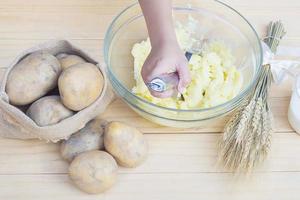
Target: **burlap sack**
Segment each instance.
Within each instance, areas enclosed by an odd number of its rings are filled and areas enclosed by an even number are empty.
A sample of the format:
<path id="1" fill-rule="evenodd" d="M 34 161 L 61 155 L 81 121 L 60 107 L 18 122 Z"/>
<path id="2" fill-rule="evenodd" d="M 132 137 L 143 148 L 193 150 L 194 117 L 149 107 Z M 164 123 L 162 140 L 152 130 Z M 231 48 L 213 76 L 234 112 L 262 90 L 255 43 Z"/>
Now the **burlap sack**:
<path id="1" fill-rule="evenodd" d="M 81 50 L 75 47 L 67 41 L 62 40 L 58 41 L 53 41 L 39 45 L 28 50 L 19 55 L 9 67 L 6 72 L 3 79 L 0 90 L 0 136 L 9 138 L 26 139 L 33 139 L 35 138 L 44 139 L 48 141 L 56 142 L 62 139 L 66 139 L 72 134 L 81 129 L 86 125 L 86 123 L 93 119 L 104 111 L 105 109 L 114 98 L 114 94 L 108 81 L 105 71 L 105 67 L 100 65 L 93 59 Z M 94 103 L 85 109 L 66 119 L 65 119 L 57 124 L 43 127 L 40 127 L 23 112 L 19 109 L 9 104 L 9 99 L 5 91 L 7 79 L 8 76 L 13 67 L 21 60 L 29 54 L 40 50 L 47 51 L 54 55 L 61 53 L 68 53 L 81 56 L 89 62 L 97 65 L 100 69 L 103 75 L 105 82 L 103 92 Z"/>

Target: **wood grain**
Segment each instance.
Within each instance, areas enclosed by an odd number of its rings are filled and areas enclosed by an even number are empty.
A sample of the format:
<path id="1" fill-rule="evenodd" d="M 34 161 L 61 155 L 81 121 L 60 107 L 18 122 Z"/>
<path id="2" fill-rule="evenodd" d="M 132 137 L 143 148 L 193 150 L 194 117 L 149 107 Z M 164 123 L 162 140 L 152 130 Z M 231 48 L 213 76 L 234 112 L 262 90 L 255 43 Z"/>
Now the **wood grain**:
<path id="1" fill-rule="evenodd" d="M 118 200 L 122 199 L 139 200 L 167 199 L 180 200 L 186 199 L 193 200 L 205 199 L 214 200 L 224 199 L 237 200 L 243 199 L 244 200 L 298 200 L 300 176 L 300 172 L 288 172 L 274 173 L 259 173 L 248 179 L 235 180 L 231 174 L 209 173 L 173 173 L 151 174 L 120 174 L 118 178 L 118 183 L 109 191 L 103 194 L 97 195 L 88 195 L 76 189 L 72 184 L 68 177 L 64 174 L 40 175 L 1 175 L 0 179 L 1 195 L 2 199 L 25 200 L 23 199 L 63 200 L 67 199 L 90 200 L 97 200 L 101 199 L 110 200 Z"/>
<path id="2" fill-rule="evenodd" d="M 187 134 L 147 134 L 146 137 L 149 142 L 150 150 L 148 160 L 141 166 L 133 170 L 124 168 L 120 169 L 120 173 L 126 173 L 130 174 L 141 173 L 206 173 L 229 172 L 217 165 L 218 142 L 222 134 Z M 5 139 L 0 139 L 0 174 L 4 175 L 11 174 L 38 174 L 67 173 L 68 163 L 62 160 L 59 153 L 59 145 L 55 144 L 48 144 L 43 141 L 31 140 L 33 141 L 25 141 Z M 293 171 L 298 171 L 300 167 L 300 160 L 297 159 L 300 152 L 300 141 L 299 136 L 294 133 L 277 133 L 273 136 L 271 153 L 267 161 L 257 171 L 263 172 L 274 171 L 272 172 Z"/>
<path id="3" fill-rule="evenodd" d="M 145 133 L 150 145 L 150 152 L 148 160 L 141 166 L 135 169 L 120 168 L 118 184 L 109 191 L 102 195 L 88 195 L 78 190 L 71 183 L 67 176 L 68 163 L 62 160 L 59 154 L 59 145 L 36 140 L 21 141 L 0 138 L 0 200 L 21 200 L 43 199 L 74 200 L 93 199 L 118 200 L 122 199 L 135 200 L 171 199 L 178 200 L 208 199 L 253 200 L 295 200 L 300 198 L 300 162 L 298 158 L 300 154 L 300 138 L 291 128 L 287 120 L 287 112 L 293 83 L 290 79 L 280 85 L 273 85 L 270 100 L 274 116 L 274 126 L 275 130 L 271 151 L 267 160 L 251 177 L 236 179 L 232 174 L 216 165 L 217 157 L 217 144 L 220 137 L 224 122 L 193 129 L 180 129 L 161 127 L 141 118 L 119 99 L 112 103 L 105 113 L 100 117 L 109 120 L 118 120 L 136 126 Z M 107 27 L 115 15 L 132 2 L 131 0 L 115 0 L 111 1 L 99 0 L 0 0 L 0 77 L 16 56 L 22 51 L 35 45 L 51 39 L 67 39 L 84 50 L 99 61 L 103 63 L 103 41 Z M 223 0 L 239 11 L 253 24 L 260 36 L 264 35 L 267 23 L 271 20 L 281 19 L 289 32 L 281 44 L 286 47 L 300 47 L 300 27 L 298 21 L 300 14 L 300 0 L 279 0 L 275 1 L 267 0 Z M 300 60 L 300 55 L 292 58 Z M 173 0 L 180 2 L 187 2 L 182 0 Z"/>

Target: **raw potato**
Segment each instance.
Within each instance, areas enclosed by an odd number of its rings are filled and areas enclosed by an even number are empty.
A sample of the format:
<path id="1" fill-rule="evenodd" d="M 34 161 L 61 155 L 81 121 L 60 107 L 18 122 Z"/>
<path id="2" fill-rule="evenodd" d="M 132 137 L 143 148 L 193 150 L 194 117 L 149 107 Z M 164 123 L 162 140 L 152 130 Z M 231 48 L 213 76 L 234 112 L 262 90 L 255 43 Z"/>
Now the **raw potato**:
<path id="1" fill-rule="evenodd" d="M 52 89 L 56 87 L 58 78 L 61 72 L 60 64 L 56 57 L 46 52 L 37 52 L 29 55 L 19 62 L 12 70 L 9 74 L 6 89 L 11 104 L 18 106 L 26 105 L 31 103 L 48 93 Z"/>
<path id="2" fill-rule="evenodd" d="M 68 140 L 62 142 L 60 150 L 61 152 L 62 157 L 66 160 L 70 162 L 78 155 L 81 153 L 91 150 L 100 150 L 104 149 L 104 143 L 103 138 L 104 132 L 103 121 L 101 120 L 92 120 L 92 121 L 88 123 L 85 127 L 76 133 L 71 136 Z"/>
<path id="3" fill-rule="evenodd" d="M 105 149 L 117 160 L 118 164 L 124 167 L 136 167 L 142 163 L 146 159 L 148 152 L 148 144 L 145 138 L 141 132 L 135 128 L 129 126 L 119 122 L 112 122 L 107 125 L 105 129 L 104 140 Z"/>
<path id="4" fill-rule="evenodd" d="M 37 125 L 41 126 L 41 127 L 55 124 L 66 118 L 67 118 L 73 115 L 73 111 L 70 110 L 65 107 L 62 103 L 59 96 L 48 96 L 40 99 L 35 102 L 31 105 L 27 111 L 27 115 L 34 121 L 35 121 Z"/>
<path id="5" fill-rule="evenodd" d="M 62 68 L 62 70 L 64 70 L 73 65 L 84 63 L 86 62 L 82 57 L 75 55 L 71 55 L 63 53 L 61 53 L 56 56 L 60 63 Z"/>
<path id="6" fill-rule="evenodd" d="M 69 168 L 69 175 L 77 187 L 83 191 L 91 194 L 95 194 L 103 192 L 111 188 L 116 181 L 117 177 L 117 173 L 118 167 L 116 162 L 112 156 L 107 153 L 103 151 L 99 151 L 93 150 L 95 151 L 89 151 L 81 154 L 74 159 Z"/>
<path id="7" fill-rule="evenodd" d="M 84 63 L 80 64 L 74 65 L 64 70 L 59 78 L 58 84 L 59 86 L 59 90 L 62 100 L 63 104 L 70 109 L 75 111 L 79 111 L 89 106 L 98 98 L 102 91 L 104 83 L 103 77 L 98 67 L 90 63 Z"/>

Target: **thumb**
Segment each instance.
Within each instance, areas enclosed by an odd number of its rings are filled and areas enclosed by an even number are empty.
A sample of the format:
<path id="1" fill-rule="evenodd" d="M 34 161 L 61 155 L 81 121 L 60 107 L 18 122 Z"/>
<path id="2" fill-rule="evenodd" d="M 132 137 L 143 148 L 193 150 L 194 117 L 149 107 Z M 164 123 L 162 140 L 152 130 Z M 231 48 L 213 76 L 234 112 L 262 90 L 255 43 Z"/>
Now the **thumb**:
<path id="1" fill-rule="evenodd" d="M 184 89 L 188 86 L 191 81 L 191 76 L 190 72 L 186 63 L 181 64 L 177 69 L 177 72 L 179 77 L 178 90 L 181 93 L 183 93 Z"/>
<path id="2" fill-rule="evenodd" d="M 153 63 L 147 63 L 145 62 L 142 68 L 142 69 L 141 73 L 145 83 L 147 83 L 154 79 L 154 78 L 159 77 L 167 73 L 168 70 L 165 68 L 169 66 L 167 62 L 163 60 L 158 61 Z"/>

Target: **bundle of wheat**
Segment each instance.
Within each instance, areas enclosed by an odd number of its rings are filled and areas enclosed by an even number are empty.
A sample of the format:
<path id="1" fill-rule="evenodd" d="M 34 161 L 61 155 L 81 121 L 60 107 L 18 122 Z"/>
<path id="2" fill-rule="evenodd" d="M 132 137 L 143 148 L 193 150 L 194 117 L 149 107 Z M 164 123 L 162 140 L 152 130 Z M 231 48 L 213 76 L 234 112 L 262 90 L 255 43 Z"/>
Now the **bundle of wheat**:
<path id="1" fill-rule="evenodd" d="M 229 121 L 225 127 L 224 134 L 220 144 L 220 161 L 228 168 L 237 172 L 246 171 L 250 171 L 265 159 L 271 144 L 271 135 L 272 131 L 271 120 L 272 115 L 270 109 L 268 101 L 268 96 L 269 90 L 272 80 L 271 66 L 268 64 L 262 66 L 262 70 L 252 94 L 249 97 L 245 102 L 245 104 L 239 108 Z M 275 54 L 280 41 L 285 34 L 284 28 L 281 22 L 277 22 L 271 22 L 269 26 L 267 37 L 263 40 L 269 47 L 274 54 Z"/>

